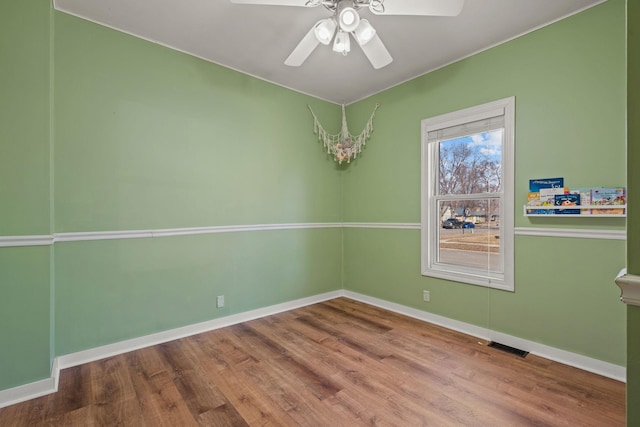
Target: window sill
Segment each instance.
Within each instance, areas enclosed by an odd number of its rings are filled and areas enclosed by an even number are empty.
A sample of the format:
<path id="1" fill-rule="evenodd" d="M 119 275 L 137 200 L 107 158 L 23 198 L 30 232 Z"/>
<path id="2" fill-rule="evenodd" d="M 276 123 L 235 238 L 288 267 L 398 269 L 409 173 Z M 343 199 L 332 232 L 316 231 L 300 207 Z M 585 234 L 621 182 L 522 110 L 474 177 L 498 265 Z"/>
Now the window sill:
<path id="1" fill-rule="evenodd" d="M 513 284 L 505 283 L 504 279 L 496 278 L 489 278 L 485 276 L 479 276 L 474 274 L 449 271 L 444 269 L 433 268 L 423 269 L 421 274 L 427 277 L 431 277 L 453 281 L 461 283 L 486 287 L 505 291 L 514 292 L 514 288 Z"/>

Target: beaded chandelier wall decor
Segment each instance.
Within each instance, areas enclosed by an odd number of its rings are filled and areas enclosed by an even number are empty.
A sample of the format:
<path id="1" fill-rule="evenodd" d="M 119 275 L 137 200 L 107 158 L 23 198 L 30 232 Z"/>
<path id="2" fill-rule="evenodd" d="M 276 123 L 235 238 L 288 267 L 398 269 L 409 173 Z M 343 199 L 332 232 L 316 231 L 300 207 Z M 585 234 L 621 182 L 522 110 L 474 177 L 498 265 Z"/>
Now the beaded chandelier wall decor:
<path id="1" fill-rule="evenodd" d="M 342 128 L 339 134 L 333 135 L 325 131 L 309 105 L 307 105 L 314 119 L 314 133 L 318 135 L 318 139 L 322 142 L 328 153 L 333 155 L 335 160 L 340 164 L 344 161 L 350 164 L 351 158 L 355 159 L 360 152 L 373 131 L 373 121 L 376 111 L 381 104 L 376 103 L 375 107 L 362 132 L 358 136 L 350 134 L 347 124 L 345 110 L 345 106 L 342 104 Z"/>

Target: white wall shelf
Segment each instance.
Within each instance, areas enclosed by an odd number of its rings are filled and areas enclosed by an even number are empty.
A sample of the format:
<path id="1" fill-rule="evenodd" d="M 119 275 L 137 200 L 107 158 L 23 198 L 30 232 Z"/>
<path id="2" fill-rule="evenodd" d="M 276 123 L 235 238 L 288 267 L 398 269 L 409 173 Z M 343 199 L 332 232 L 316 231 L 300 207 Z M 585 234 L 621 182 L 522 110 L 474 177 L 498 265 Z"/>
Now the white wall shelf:
<path id="1" fill-rule="evenodd" d="M 563 218 L 579 217 L 583 218 L 590 217 L 602 218 L 609 217 L 616 217 L 621 218 L 626 217 L 626 205 L 586 205 L 564 206 L 532 206 L 524 205 L 523 213 L 525 217 L 565 217 Z M 564 210 L 568 210 L 570 209 L 575 210 L 579 209 L 583 210 L 587 209 L 592 210 L 600 210 L 623 209 L 625 213 L 619 214 L 584 213 L 578 214 L 563 214 L 551 213 L 541 214 L 527 213 L 528 210 L 544 210 L 549 211 Z"/>

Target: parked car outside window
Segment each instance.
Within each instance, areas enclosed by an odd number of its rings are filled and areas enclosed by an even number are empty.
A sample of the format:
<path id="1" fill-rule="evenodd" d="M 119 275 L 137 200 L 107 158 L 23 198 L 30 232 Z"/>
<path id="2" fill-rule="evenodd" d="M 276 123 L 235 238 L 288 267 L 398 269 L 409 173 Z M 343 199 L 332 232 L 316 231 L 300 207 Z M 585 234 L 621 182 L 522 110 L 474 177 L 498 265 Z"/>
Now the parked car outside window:
<path id="1" fill-rule="evenodd" d="M 442 226 L 442 227 L 446 229 L 461 228 L 462 226 L 462 221 L 459 220 L 455 218 L 450 218 L 443 221 Z"/>
<path id="2" fill-rule="evenodd" d="M 475 228 L 475 224 L 472 222 L 466 221 L 462 221 L 456 218 L 450 218 L 442 222 L 442 227 L 446 229 L 452 229 L 457 228 L 461 229 L 464 228 L 466 229 Z"/>

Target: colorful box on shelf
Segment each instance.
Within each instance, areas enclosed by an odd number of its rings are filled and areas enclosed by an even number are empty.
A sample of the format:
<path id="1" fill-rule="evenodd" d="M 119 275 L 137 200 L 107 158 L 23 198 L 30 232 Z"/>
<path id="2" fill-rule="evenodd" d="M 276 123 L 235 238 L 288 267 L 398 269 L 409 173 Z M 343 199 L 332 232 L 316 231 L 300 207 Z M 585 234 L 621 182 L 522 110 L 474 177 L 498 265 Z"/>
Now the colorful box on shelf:
<path id="1" fill-rule="evenodd" d="M 614 188 L 594 188 L 591 192 L 591 204 L 600 207 L 596 209 L 592 209 L 592 215 L 617 214 L 624 214 L 626 209 L 621 207 L 626 205 L 626 193 L 625 188 L 619 187 Z"/>

